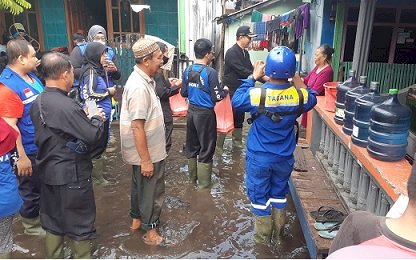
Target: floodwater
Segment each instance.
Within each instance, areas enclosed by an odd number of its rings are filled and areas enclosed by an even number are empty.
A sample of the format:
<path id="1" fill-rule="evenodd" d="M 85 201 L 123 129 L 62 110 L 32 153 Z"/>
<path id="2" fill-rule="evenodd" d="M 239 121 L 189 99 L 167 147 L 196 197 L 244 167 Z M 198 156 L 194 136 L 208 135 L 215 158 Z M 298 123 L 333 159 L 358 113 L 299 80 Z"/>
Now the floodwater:
<path id="1" fill-rule="evenodd" d="M 94 242 L 94 250 L 93 257 L 98 258 L 310 258 L 292 201 L 289 199 L 287 214 L 287 223 L 284 230 L 284 237 L 281 245 L 264 246 L 256 245 L 253 238 L 254 230 L 254 224 L 244 182 L 244 175 L 245 157 L 244 150 L 238 149 L 233 150 L 231 137 L 227 137 L 223 155 L 215 156 L 214 161 L 213 188 L 209 191 L 200 191 L 188 181 L 187 170 L 187 161 L 182 151 L 185 140 L 185 128 L 175 128 L 173 134 L 173 146 L 167 159 L 165 204 L 162 210 L 160 231 L 166 239 L 166 245 L 162 247 L 148 246 L 142 240 L 145 231 L 131 231 L 129 227 L 131 222 L 129 215 L 130 201 L 131 167 L 122 161 L 119 149 L 112 153 L 107 153 L 104 169 L 104 175 L 111 183 L 107 186 L 94 186 L 97 211 L 96 227 L 97 231 L 97 238 Z M 14 239 L 13 258 L 44 258 L 44 239 L 25 235 L 20 220 L 16 217 L 13 225 Z M 116 122 L 111 128 L 118 137 L 118 126 Z M 65 256 L 71 255 L 69 249 L 65 246 Z"/>

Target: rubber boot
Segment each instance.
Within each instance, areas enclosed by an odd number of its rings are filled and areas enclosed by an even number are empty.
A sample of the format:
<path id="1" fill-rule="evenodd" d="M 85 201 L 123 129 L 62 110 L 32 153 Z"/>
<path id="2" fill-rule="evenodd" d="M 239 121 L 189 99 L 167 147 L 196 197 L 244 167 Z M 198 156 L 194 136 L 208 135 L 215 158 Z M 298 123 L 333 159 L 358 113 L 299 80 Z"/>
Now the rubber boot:
<path id="1" fill-rule="evenodd" d="M 64 258 L 64 253 L 63 249 L 64 243 L 64 236 L 55 235 L 51 233 L 47 232 L 46 233 L 45 242 L 46 254 L 46 258 L 60 259 Z"/>
<path id="2" fill-rule="evenodd" d="M 285 209 L 272 208 L 272 214 L 273 228 L 272 239 L 275 243 L 280 244 L 281 242 L 281 235 L 283 231 L 286 220 L 286 214 Z"/>
<path id="3" fill-rule="evenodd" d="M 104 185 L 104 186 L 109 184 L 109 181 L 106 180 L 103 175 L 104 169 L 105 158 L 102 155 L 99 159 L 95 160 L 93 164 L 92 179 L 94 184 L 100 185 Z"/>
<path id="4" fill-rule="evenodd" d="M 40 218 L 39 216 L 35 218 L 21 218 L 23 226 L 24 226 L 24 233 L 28 235 L 41 236 L 45 236 L 46 234 L 45 230 L 41 227 Z"/>
<path id="5" fill-rule="evenodd" d="M 195 158 L 191 158 L 189 159 L 188 160 L 188 168 L 189 178 L 192 183 L 195 184 L 197 183 L 197 159 Z"/>
<path id="6" fill-rule="evenodd" d="M 235 128 L 232 133 L 233 139 L 233 146 L 237 147 L 238 148 L 243 148 L 242 137 L 242 128 Z"/>
<path id="7" fill-rule="evenodd" d="M 223 153 L 223 148 L 226 136 L 226 134 L 220 133 L 217 134 L 216 148 L 215 152 L 220 155 Z"/>
<path id="8" fill-rule="evenodd" d="M 0 259 L 11 259 L 11 252 L 7 252 L 7 253 L 0 254 Z"/>
<path id="9" fill-rule="evenodd" d="M 91 257 L 92 252 L 91 251 L 91 241 L 89 240 L 75 241 L 77 240 L 71 240 L 71 246 L 73 253 L 73 258 L 76 259 L 90 259 Z"/>
<path id="10" fill-rule="evenodd" d="M 211 184 L 211 176 L 213 163 L 198 163 L 197 168 L 197 173 L 198 185 L 199 189 L 205 189 L 210 188 Z"/>
<path id="11" fill-rule="evenodd" d="M 269 216 L 256 216 L 255 219 L 255 232 L 254 239 L 255 237 L 255 242 L 260 244 L 269 245 L 271 240 L 272 230 L 272 217 L 271 215 Z"/>

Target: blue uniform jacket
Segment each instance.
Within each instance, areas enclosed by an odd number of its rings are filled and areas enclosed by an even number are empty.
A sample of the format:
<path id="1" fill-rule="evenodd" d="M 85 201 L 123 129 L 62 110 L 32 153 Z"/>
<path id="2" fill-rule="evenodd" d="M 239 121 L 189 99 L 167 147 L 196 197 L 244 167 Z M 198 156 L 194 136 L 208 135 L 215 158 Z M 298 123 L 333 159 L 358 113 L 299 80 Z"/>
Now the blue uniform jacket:
<path id="1" fill-rule="evenodd" d="M 275 122 L 264 114 L 260 114 L 253 122 L 249 131 L 247 143 L 247 157 L 255 159 L 257 161 L 267 163 L 273 163 L 282 161 L 292 159 L 296 144 L 294 127 L 297 116 L 296 114 L 286 115 L 282 116 L 281 122 Z M 283 84 L 274 84 L 267 82 L 262 86 L 267 89 L 265 104 L 265 109 L 271 112 L 283 112 L 296 111 L 299 104 L 299 98 L 296 88 L 289 83 Z M 261 93 L 261 88 L 255 87 L 252 79 L 243 80 L 243 84 L 237 89 L 233 96 L 232 101 L 233 108 L 254 114 L 258 111 Z M 304 97 L 304 113 L 310 110 L 316 105 L 317 101 L 315 96 L 316 92 L 308 88 L 301 90 Z"/>
<path id="2" fill-rule="evenodd" d="M 106 120 L 110 119 L 112 109 L 111 98 L 107 90 L 108 86 L 106 80 L 101 76 L 95 73 L 93 69 L 90 69 L 83 77 L 80 84 L 81 90 L 81 98 L 85 103 L 85 100 L 92 100 L 96 101 L 97 105 L 102 108 L 106 116 Z"/>
<path id="3" fill-rule="evenodd" d="M 214 108 L 216 102 L 221 101 L 227 95 L 228 91 L 223 89 L 220 85 L 218 78 L 218 74 L 213 68 L 209 67 L 204 68 L 201 72 L 200 76 L 200 80 L 203 86 L 207 92 L 199 88 L 197 83 L 190 83 L 188 79 L 189 71 L 189 66 L 184 72 L 181 91 L 181 95 L 184 97 L 188 97 L 189 103 L 196 106 L 203 107 L 211 109 Z M 200 64 L 193 64 L 192 67 L 192 71 L 197 71 L 204 65 Z"/>
<path id="4" fill-rule="evenodd" d="M 35 135 L 34 128 L 30 114 L 30 109 L 37 96 L 42 92 L 35 88 L 33 85 L 29 84 L 16 73 L 7 66 L 3 71 L 0 76 L 0 82 L 2 83 L 11 89 L 19 96 L 22 101 L 24 105 L 23 117 L 19 119 L 17 125 L 19 129 L 21 135 L 22 141 L 25 151 L 26 155 L 31 155 L 36 154 L 38 149 L 34 142 L 34 137 Z M 33 72 L 27 74 L 34 80 L 35 84 L 38 84 L 43 90 L 43 86 L 40 80 L 36 76 Z"/>

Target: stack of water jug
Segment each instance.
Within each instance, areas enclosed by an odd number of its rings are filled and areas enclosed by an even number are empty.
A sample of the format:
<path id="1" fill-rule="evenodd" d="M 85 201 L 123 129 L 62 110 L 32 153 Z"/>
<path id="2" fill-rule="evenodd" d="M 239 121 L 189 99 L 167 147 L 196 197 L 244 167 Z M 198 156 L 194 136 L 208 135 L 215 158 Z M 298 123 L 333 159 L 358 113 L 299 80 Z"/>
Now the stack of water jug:
<path id="1" fill-rule="evenodd" d="M 354 144 L 363 147 L 367 147 L 368 154 L 372 157 L 384 161 L 397 161 L 403 159 L 406 154 L 407 141 L 411 119 L 411 110 L 406 106 L 400 104 L 397 97 L 398 89 L 389 89 L 389 96 L 383 96 L 378 93 L 379 82 L 371 82 L 368 87 L 366 76 L 360 76 L 358 82 L 354 70 L 350 70 L 348 79 L 344 82 L 338 85 L 337 90 L 335 121 L 338 125 L 343 125 L 342 129 L 345 134 L 351 135 L 351 139 Z"/>

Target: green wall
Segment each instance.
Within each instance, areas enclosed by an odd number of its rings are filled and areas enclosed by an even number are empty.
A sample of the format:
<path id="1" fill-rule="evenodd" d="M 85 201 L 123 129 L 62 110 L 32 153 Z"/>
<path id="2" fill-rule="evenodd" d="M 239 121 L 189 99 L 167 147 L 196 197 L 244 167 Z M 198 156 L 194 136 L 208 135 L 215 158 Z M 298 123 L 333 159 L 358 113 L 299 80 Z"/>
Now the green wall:
<path id="1" fill-rule="evenodd" d="M 156 36 L 166 41 L 175 46 L 179 45 L 178 44 L 178 5 L 177 1 L 169 0 L 147 0 L 144 2 L 150 6 L 150 10 L 145 10 L 146 34 Z"/>
<path id="2" fill-rule="evenodd" d="M 48 50 L 54 47 L 63 46 L 67 46 L 68 44 L 65 15 L 64 4 L 64 0 L 40 0 L 40 9 L 42 20 L 43 35 L 44 37 L 45 50 Z"/>

